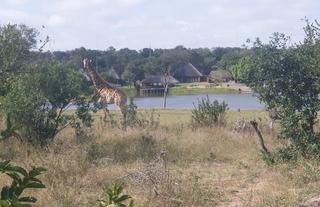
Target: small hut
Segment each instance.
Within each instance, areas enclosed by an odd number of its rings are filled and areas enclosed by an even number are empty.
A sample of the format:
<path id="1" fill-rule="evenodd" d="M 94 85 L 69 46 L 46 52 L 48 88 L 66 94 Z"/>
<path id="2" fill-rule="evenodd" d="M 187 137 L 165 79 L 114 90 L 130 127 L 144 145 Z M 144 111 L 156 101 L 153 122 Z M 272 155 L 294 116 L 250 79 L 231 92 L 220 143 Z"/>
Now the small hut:
<path id="1" fill-rule="evenodd" d="M 169 75 L 170 76 L 153 75 L 155 76 L 150 76 L 145 79 L 142 81 L 142 85 L 145 87 L 163 87 L 163 85 L 168 84 L 169 86 L 173 86 L 178 83 L 180 82 L 173 77 Z"/>
<path id="2" fill-rule="evenodd" d="M 181 82 L 200 82 L 206 80 L 205 76 L 196 68 L 190 63 L 187 63 L 179 67 L 175 70 L 174 77 Z"/>
<path id="3" fill-rule="evenodd" d="M 153 76 L 149 76 L 141 82 L 140 94 L 144 96 L 161 96 L 164 94 L 165 88 L 164 86 L 167 84 L 170 87 L 174 86 L 175 84 L 180 83 L 174 77 L 170 76 L 155 75 Z"/>

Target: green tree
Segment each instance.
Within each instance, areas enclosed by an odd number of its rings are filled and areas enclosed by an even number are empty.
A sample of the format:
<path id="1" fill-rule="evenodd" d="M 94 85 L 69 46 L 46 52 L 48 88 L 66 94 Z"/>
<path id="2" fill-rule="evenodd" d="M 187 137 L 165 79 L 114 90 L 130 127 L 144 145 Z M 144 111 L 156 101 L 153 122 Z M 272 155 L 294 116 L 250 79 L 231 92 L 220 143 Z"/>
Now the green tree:
<path id="1" fill-rule="evenodd" d="M 10 92 L 8 94 L 2 108 L 5 114 L 14 124 L 19 126 L 19 132 L 22 138 L 26 139 L 33 142 L 35 141 L 39 142 L 43 145 L 47 144 L 49 140 L 53 139 L 57 133 L 66 127 L 80 121 L 89 126 L 92 120 L 89 113 L 90 105 L 85 99 L 85 94 L 89 93 L 89 87 L 84 76 L 72 68 L 66 68 L 59 64 L 52 62 L 46 65 L 36 66 L 28 73 L 15 78 L 11 86 Z M 72 105 L 77 106 L 76 114 L 66 113 L 67 109 Z"/>
<path id="2" fill-rule="evenodd" d="M 211 81 L 214 82 L 218 83 L 221 82 L 227 82 L 233 79 L 232 75 L 229 71 L 225 70 L 214 70 L 216 71 L 211 71 L 209 76 Z"/>
<path id="3" fill-rule="evenodd" d="M 236 81 L 240 81 L 245 82 L 247 79 L 248 74 L 249 70 L 249 60 L 248 56 L 244 56 L 246 57 L 241 58 L 237 64 L 233 65 L 230 66 L 229 69 L 235 80 Z"/>
<path id="4" fill-rule="evenodd" d="M 306 156 L 311 154 L 320 156 L 320 135 L 314 131 L 314 126 L 320 106 L 319 93 L 320 95 L 320 40 L 319 25 L 311 24 L 307 22 L 305 29 L 306 35 L 304 41 L 294 45 L 289 45 L 289 38 L 282 34 L 275 33 L 269 43 L 264 44 L 258 39 L 253 45 L 248 76 L 248 80 L 251 87 L 259 93 L 259 98 L 265 103 L 268 108 L 276 108 L 281 114 L 282 137 L 292 140 L 292 144 L 289 149 Z"/>
<path id="5" fill-rule="evenodd" d="M 100 75 L 100 77 L 104 80 L 111 83 L 117 83 L 115 78 L 112 76 L 107 72 L 102 72 L 98 74 Z"/>
<path id="6" fill-rule="evenodd" d="M 34 29 L 30 28 L 25 25 L 7 24 L 9 25 L 0 26 L 0 87 L 0 96 L 6 95 L 11 76 L 16 74 L 24 69 L 24 67 L 30 60 L 31 55 L 30 50 L 36 47 L 36 42 L 37 44 L 36 38 L 38 33 Z"/>
<path id="7" fill-rule="evenodd" d="M 218 69 L 223 70 L 229 70 L 230 68 L 230 66 L 237 64 L 239 60 L 243 57 L 244 53 L 239 49 L 234 49 L 236 50 L 231 50 L 231 52 L 229 52 L 223 55 L 220 61 L 217 63 Z"/>
<path id="8" fill-rule="evenodd" d="M 134 82 L 132 81 L 140 80 L 144 79 L 143 62 L 138 60 L 134 61 L 129 62 L 124 71 L 122 75 L 124 79 L 130 80 L 128 81 L 130 82 Z"/>

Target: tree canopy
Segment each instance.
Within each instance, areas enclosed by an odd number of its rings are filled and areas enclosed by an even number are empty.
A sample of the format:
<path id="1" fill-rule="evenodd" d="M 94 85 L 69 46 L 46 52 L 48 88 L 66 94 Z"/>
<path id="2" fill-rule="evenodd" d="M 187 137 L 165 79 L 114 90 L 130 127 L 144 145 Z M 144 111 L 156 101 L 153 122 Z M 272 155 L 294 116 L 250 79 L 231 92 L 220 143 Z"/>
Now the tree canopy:
<path id="1" fill-rule="evenodd" d="M 9 82 L 10 77 L 15 74 L 19 73 L 25 69 L 26 63 L 30 62 L 31 58 L 31 52 L 30 54 L 31 49 L 35 48 L 37 43 L 36 38 L 38 33 L 34 28 L 30 28 L 25 25 L 7 24 L 9 25 L 0 26 L 0 83 L 1 81 L 0 88 L 0 96 L 6 93 Z"/>
<path id="2" fill-rule="evenodd" d="M 90 103 L 87 102 L 85 95 L 90 93 L 90 89 L 85 77 L 73 68 L 67 68 L 57 63 L 52 62 L 46 65 L 34 66 L 33 71 L 14 78 L 12 81 L 10 91 L 7 95 L 2 109 L 10 120 L 17 125 L 21 137 L 30 141 L 36 141 L 42 144 L 46 144 L 49 140 L 53 139 L 58 132 L 67 126 L 81 122 L 90 126 L 92 120 L 89 113 Z M 70 106 L 74 106 L 78 111 L 74 114 L 65 113 Z"/>
<path id="3" fill-rule="evenodd" d="M 314 127 L 320 106 L 319 93 L 320 95 L 320 40 L 319 25 L 307 22 L 305 29 L 305 37 L 303 41 L 299 43 L 291 45 L 288 37 L 282 34 L 275 33 L 268 43 L 264 44 L 259 39 L 254 42 L 249 61 L 247 76 L 247 80 L 249 84 L 259 95 L 260 100 L 264 102 L 269 109 L 275 108 L 280 112 L 281 122 L 282 137 L 286 138 L 291 140 L 293 144 L 289 148 L 304 155 L 313 154 L 320 155 L 320 134 L 314 131 Z"/>
<path id="4" fill-rule="evenodd" d="M 88 57 L 93 60 L 98 72 L 105 72 L 110 69 L 113 68 L 121 77 L 130 81 L 141 80 L 147 75 L 155 75 L 162 74 L 170 67 L 172 75 L 176 69 L 183 64 L 190 62 L 204 74 L 207 75 L 213 70 L 219 69 L 222 70 L 229 70 L 231 65 L 236 64 L 239 59 L 245 54 L 246 49 L 238 48 L 215 48 L 211 49 L 205 48 L 189 49 L 182 46 L 178 46 L 172 49 L 160 49 L 144 48 L 138 51 L 126 48 L 120 49 L 118 50 L 112 47 L 110 47 L 105 50 L 92 50 L 83 48 L 83 47 L 69 51 L 56 51 L 46 55 L 54 57 L 53 58 L 57 61 L 67 65 L 79 68 L 81 67 L 81 58 Z"/>

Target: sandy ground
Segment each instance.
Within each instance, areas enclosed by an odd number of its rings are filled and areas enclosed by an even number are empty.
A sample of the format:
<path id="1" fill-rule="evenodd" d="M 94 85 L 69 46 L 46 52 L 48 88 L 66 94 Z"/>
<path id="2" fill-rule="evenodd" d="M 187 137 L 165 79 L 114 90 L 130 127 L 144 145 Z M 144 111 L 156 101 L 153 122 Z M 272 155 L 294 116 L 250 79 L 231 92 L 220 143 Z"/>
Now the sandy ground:
<path id="1" fill-rule="evenodd" d="M 219 86 L 225 88 L 230 88 L 238 90 L 240 89 L 242 93 L 251 93 L 253 92 L 251 88 L 242 83 L 235 83 L 234 81 L 230 81 L 230 82 L 223 83 L 219 83 Z"/>
<path id="2" fill-rule="evenodd" d="M 202 82 L 198 83 L 191 83 L 186 86 L 188 88 L 206 88 L 210 87 L 223 88 L 228 88 L 236 90 L 240 90 L 243 93 L 253 93 L 252 89 L 244 84 L 242 83 L 237 83 L 233 81 L 229 81 L 231 82 L 222 82 L 217 84 L 213 83 Z"/>

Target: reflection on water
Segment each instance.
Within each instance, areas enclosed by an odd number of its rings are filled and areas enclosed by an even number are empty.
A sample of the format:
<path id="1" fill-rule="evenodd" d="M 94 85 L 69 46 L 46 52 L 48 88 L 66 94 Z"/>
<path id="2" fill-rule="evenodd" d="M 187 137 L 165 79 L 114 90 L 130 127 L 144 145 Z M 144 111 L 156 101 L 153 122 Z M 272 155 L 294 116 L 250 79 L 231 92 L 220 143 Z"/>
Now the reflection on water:
<path id="1" fill-rule="evenodd" d="M 227 103 L 230 110 L 239 110 L 237 109 L 246 110 L 253 110 L 264 109 L 264 105 L 259 102 L 258 98 L 250 94 L 208 94 L 210 101 L 217 100 L 220 102 L 224 101 Z M 207 96 L 206 94 L 200 94 L 196 95 L 171 96 L 167 96 L 167 109 L 193 109 L 194 107 L 193 103 L 197 104 L 198 100 Z M 148 109 L 153 108 L 162 108 L 163 104 L 163 97 L 134 97 L 134 103 L 140 108 L 144 108 Z M 109 108 L 111 109 L 115 109 L 115 105 L 110 105 Z"/>

